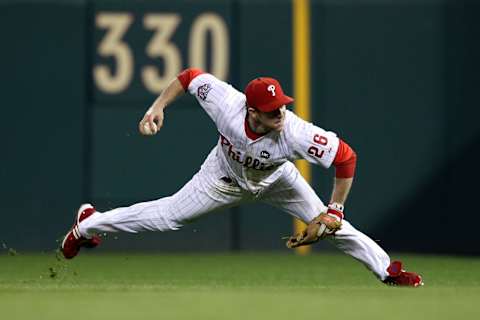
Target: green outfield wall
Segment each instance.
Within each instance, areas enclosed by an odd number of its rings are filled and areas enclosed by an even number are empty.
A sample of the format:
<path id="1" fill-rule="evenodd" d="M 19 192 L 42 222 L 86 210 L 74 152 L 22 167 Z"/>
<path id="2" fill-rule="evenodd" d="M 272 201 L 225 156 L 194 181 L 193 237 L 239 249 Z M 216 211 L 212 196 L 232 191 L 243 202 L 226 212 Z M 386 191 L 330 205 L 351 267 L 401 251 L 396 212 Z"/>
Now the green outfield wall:
<path id="1" fill-rule="evenodd" d="M 153 138 L 139 136 L 137 125 L 145 110 L 178 72 L 189 66 L 201 67 L 241 89 L 254 77 L 261 75 L 280 79 L 287 93 L 294 94 L 292 1 L 243 0 L 161 1 L 15 1 L 0 1 L 2 124 L 2 153 L 0 171 L 1 210 L 0 243 L 18 250 L 52 250 L 58 245 L 56 241 L 70 225 L 77 205 L 89 200 L 102 210 L 171 195 L 193 176 L 216 141 L 218 134 L 212 122 L 191 97 L 183 97 L 166 111 L 165 125 L 160 135 Z M 475 203 L 479 174 L 476 168 L 480 145 L 478 79 L 480 48 L 478 42 L 480 5 L 473 1 L 310 0 L 311 61 L 304 61 L 311 67 L 311 121 L 324 128 L 335 131 L 356 150 L 358 157 L 357 176 L 346 209 L 348 219 L 388 249 L 402 251 L 478 254 L 480 250 L 475 230 L 480 220 Z M 215 212 L 177 232 L 110 236 L 102 250 L 285 250 L 280 237 L 291 232 L 292 218 L 278 210 L 259 204 Z M 313 187 L 323 199 L 329 199 L 333 172 L 313 167 Z"/>

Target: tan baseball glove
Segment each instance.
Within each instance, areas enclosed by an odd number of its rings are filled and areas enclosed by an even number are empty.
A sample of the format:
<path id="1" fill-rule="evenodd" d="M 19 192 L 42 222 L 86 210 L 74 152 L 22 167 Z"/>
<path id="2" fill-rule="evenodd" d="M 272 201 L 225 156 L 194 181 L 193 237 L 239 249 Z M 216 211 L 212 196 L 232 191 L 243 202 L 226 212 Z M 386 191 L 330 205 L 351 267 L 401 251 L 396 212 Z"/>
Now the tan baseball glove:
<path id="1" fill-rule="evenodd" d="M 321 213 L 321 214 L 311 221 L 305 229 L 300 233 L 296 235 L 288 237 L 287 238 L 286 246 L 289 248 L 294 248 L 314 243 L 325 237 L 325 236 L 333 234 L 341 228 L 341 219 L 333 215 L 325 213 Z"/>

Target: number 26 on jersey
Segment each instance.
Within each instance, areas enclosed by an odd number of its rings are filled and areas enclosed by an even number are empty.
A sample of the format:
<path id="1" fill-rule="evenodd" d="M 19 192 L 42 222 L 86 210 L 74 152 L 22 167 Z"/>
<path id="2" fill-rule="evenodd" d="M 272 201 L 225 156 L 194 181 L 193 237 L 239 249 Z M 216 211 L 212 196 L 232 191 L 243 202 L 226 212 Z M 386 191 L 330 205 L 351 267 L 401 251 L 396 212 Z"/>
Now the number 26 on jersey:
<path id="1" fill-rule="evenodd" d="M 325 146 L 328 144 L 328 139 L 325 137 L 318 134 L 315 134 L 313 138 L 313 142 L 320 145 Z M 317 147 L 312 145 L 312 146 L 309 147 L 308 152 L 310 154 L 319 158 L 323 157 L 324 151 L 325 150 L 321 150 L 321 152 Z"/>

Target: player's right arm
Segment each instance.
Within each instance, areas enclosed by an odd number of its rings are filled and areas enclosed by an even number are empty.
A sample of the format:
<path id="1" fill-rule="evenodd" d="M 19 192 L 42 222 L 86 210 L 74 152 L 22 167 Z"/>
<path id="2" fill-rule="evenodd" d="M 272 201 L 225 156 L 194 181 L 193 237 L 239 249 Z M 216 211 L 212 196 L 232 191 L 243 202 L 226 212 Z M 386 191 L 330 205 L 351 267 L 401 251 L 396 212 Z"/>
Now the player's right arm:
<path id="1" fill-rule="evenodd" d="M 236 92 L 230 85 L 225 82 L 218 79 L 211 74 L 205 73 L 201 70 L 196 68 L 188 68 L 183 71 L 174 79 L 170 83 L 167 87 L 147 111 L 139 124 L 139 129 L 142 134 L 147 135 L 153 135 L 159 131 L 163 123 L 164 114 L 163 110 L 179 96 L 186 92 L 195 96 L 198 102 L 215 123 L 219 120 L 219 116 L 224 111 L 223 101 L 232 91 Z"/>
<path id="2" fill-rule="evenodd" d="M 174 78 L 167 87 L 155 101 L 152 105 L 147 111 L 142 119 L 139 124 L 139 131 L 144 135 L 153 135 L 157 133 L 163 125 L 164 113 L 164 109 L 179 96 L 183 94 L 184 90 L 180 81 L 178 78 Z"/>

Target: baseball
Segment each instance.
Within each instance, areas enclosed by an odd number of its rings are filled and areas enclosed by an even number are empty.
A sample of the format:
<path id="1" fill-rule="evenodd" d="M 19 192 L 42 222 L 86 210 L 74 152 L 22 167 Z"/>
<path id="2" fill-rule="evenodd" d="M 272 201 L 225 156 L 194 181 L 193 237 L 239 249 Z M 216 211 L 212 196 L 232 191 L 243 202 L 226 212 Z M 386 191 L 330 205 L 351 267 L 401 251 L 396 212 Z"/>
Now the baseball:
<path id="1" fill-rule="evenodd" d="M 150 127 L 149 122 L 145 122 L 143 126 L 144 132 L 148 135 L 153 135 L 157 133 L 158 129 L 158 128 L 155 122 L 153 122 L 153 126 L 151 126 Z"/>
<path id="2" fill-rule="evenodd" d="M 326 225 L 322 223 L 319 228 L 317 234 L 318 237 L 321 238 L 326 237 L 324 236 L 328 235 L 332 234 L 332 232 Z"/>

